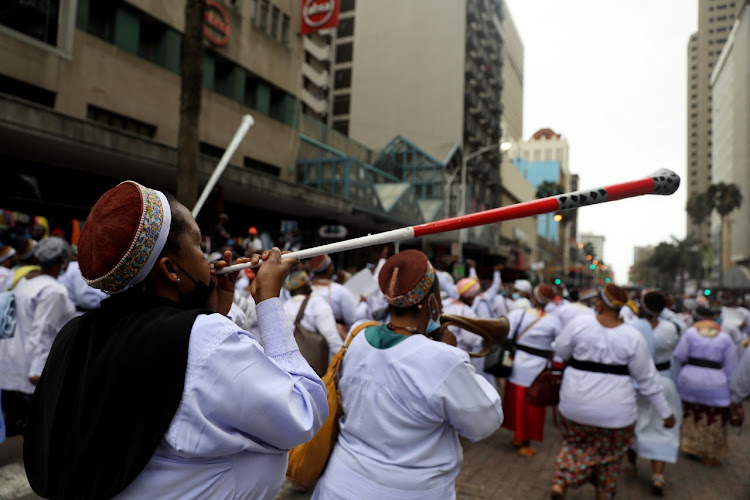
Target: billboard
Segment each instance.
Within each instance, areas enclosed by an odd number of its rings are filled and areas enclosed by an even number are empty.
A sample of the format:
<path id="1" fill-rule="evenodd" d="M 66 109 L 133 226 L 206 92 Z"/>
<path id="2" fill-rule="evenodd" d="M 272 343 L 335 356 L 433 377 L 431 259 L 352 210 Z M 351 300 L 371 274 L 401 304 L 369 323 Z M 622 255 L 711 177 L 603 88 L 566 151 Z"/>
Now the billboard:
<path id="1" fill-rule="evenodd" d="M 339 8 L 339 0 L 303 0 L 302 5 L 301 27 L 300 34 L 304 34 L 338 26 Z"/>

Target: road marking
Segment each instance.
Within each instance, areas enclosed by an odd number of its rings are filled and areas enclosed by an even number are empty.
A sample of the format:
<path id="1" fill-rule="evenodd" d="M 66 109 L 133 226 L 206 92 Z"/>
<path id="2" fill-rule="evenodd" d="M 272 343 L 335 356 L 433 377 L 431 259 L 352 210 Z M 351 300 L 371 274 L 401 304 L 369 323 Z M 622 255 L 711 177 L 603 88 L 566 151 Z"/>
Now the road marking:
<path id="1" fill-rule="evenodd" d="M 4 499 L 10 500 L 31 494 L 32 490 L 27 479 L 24 468 L 22 463 L 13 462 L 0 468 L 0 499 Z"/>

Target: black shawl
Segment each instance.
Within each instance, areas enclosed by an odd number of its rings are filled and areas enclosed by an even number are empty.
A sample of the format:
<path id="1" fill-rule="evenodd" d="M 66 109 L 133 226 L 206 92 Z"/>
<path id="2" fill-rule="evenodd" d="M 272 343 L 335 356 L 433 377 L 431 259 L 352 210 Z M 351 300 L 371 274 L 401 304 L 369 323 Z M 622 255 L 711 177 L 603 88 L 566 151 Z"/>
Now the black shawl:
<path id="1" fill-rule="evenodd" d="M 59 499 L 110 498 L 125 489 L 145 467 L 167 429 L 179 405 L 183 390 L 191 328 L 197 316 L 208 311 L 181 309 L 178 304 L 140 291 L 132 291 L 104 300 L 101 308 L 69 321 L 57 336 L 34 394 L 28 428 L 24 442 L 24 460 L 27 476 L 34 491 L 42 497 Z"/>

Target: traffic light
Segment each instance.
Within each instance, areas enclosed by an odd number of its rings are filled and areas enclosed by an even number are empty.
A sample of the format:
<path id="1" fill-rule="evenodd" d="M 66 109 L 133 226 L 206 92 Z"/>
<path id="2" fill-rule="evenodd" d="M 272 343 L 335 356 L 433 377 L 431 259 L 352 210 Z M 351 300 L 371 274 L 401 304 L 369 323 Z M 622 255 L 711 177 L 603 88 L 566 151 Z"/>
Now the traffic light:
<path id="1" fill-rule="evenodd" d="M 712 293 L 710 289 L 705 289 L 704 291 L 704 295 L 707 297 L 711 295 L 711 293 Z"/>
<path id="2" fill-rule="evenodd" d="M 555 285 L 559 285 L 561 284 L 561 280 L 558 278 L 554 280 Z"/>
<path id="3" fill-rule="evenodd" d="M 612 280 L 608 277 L 606 277 L 604 281 L 606 282 L 604 283 L 610 283 L 611 281 Z"/>
<path id="4" fill-rule="evenodd" d="M 590 270 L 594 270 L 596 267 L 596 265 L 592 264 L 590 264 Z"/>

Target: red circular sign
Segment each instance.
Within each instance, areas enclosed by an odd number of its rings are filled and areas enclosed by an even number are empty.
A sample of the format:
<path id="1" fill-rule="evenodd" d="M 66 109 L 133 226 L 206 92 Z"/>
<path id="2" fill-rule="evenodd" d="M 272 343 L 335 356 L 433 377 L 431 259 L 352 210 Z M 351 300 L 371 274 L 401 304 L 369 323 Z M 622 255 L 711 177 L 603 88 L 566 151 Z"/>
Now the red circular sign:
<path id="1" fill-rule="evenodd" d="M 314 28 L 318 28 L 326 24 L 333 16 L 336 10 L 336 5 L 335 0 L 305 0 L 303 4 L 303 9 L 302 13 L 304 22 L 308 27 Z"/>
<path id="2" fill-rule="evenodd" d="M 204 35 L 209 41 L 215 45 L 222 46 L 228 42 L 231 34 L 231 28 L 226 11 L 221 4 L 214 0 L 208 0 L 206 3 L 205 17 L 203 25 L 203 31 Z"/>

